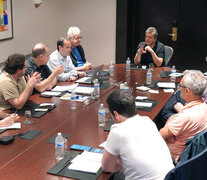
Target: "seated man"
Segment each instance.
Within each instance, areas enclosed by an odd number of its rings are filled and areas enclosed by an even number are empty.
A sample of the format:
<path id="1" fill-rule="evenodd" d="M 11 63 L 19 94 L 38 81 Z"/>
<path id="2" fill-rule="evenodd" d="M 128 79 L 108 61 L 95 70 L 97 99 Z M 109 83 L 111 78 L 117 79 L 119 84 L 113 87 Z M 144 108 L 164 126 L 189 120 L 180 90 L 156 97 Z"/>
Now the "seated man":
<path id="1" fill-rule="evenodd" d="M 185 100 L 187 103 L 181 110 L 180 112 L 170 117 L 165 125 L 160 131 L 160 133 L 167 144 L 170 150 L 172 156 L 177 163 L 180 155 L 185 148 L 185 144 L 187 140 L 193 137 L 199 133 L 207 129 L 207 106 L 203 100 L 202 95 L 205 89 L 207 84 L 206 80 L 204 76 L 200 71 L 194 70 L 186 70 L 182 79 L 180 83 L 181 98 Z"/>
<path id="2" fill-rule="evenodd" d="M 2 110 L 7 109 L 9 109 L 13 107 L 17 109 L 21 109 L 24 105 L 32 93 L 33 91 L 34 86 L 39 83 L 41 79 L 41 75 L 40 74 L 36 72 L 31 74 L 31 76 L 27 75 L 27 84 L 24 77 L 26 69 L 26 63 L 25 56 L 21 54 L 13 54 L 8 57 L 8 58 L 4 63 L 4 71 L 0 76 L 0 107 Z"/>
<path id="3" fill-rule="evenodd" d="M 115 172 L 123 168 L 126 178 L 131 180 L 136 179 L 164 179 L 165 175 L 174 167 L 172 161 L 169 150 L 166 144 L 160 135 L 158 130 L 157 130 L 156 126 L 150 118 L 146 116 L 139 116 L 136 111 L 135 101 L 132 95 L 128 91 L 124 90 L 117 90 L 112 92 L 107 99 L 107 103 L 110 111 L 115 122 L 112 126 L 108 137 L 102 160 L 102 170 L 109 172 Z"/>
<path id="4" fill-rule="evenodd" d="M 70 56 L 74 65 L 76 68 L 76 70 L 81 70 L 86 71 L 90 69 L 92 67 L 90 63 L 86 61 L 84 51 L 81 45 L 80 46 L 81 38 L 81 32 L 79 28 L 77 27 L 70 27 L 68 30 L 67 34 L 67 38 L 70 40 L 71 44 L 72 50 L 70 54 Z"/>
<path id="5" fill-rule="evenodd" d="M 60 74 L 64 73 L 63 72 L 63 66 L 61 65 L 55 68 L 53 72 L 51 73 L 50 69 L 48 68 L 47 63 L 49 59 L 49 53 L 50 55 L 49 49 L 47 46 L 41 43 L 39 43 L 35 45 L 32 51 L 32 57 L 28 58 L 27 62 L 27 66 L 26 75 L 31 75 L 32 72 L 37 72 L 41 73 L 41 76 L 42 80 L 40 83 L 36 84 L 34 92 L 40 92 L 40 93 L 46 90 L 50 90 L 56 85 L 57 81 L 56 77 Z"/>
<path id="6" fill-rule="evenodd" d="M 0 120 L 1 118 L 0 123 L 0 127 L 4 127 L 11 126 L 15 121 L 16 120 L 20 117 L 16 114 L 9 114 L 5 113 L 2 111 L 0 111 Z"/>
<path id="7" fill-rule="evenodd" d="M 71 49 L 71 42 L 66 39 L 62 38 L 57 41 L 57 50 L 54 51 L 50 56 L 50 60 L 48 61 L 48 65 L 51 71 L 54 71 L 55 68 L 61 65 L 64 67 L 64 72 L 57 77 L 59 81 L 72 81 L 76 80 L 77 75 L 81 77 L 86 76 L 85 72 L 81 72 L 77 71 L 76 70 L 73 64 L 69 55 L 70 55 Z"/>
<path id="8" fill-rule="evenodd" d="M 157 67 L 165 65 L 164 64 L 165 49 L 164 44 L 163 44 L 158 41 L 157 40 L 158 34 L 157 30 L 153 27 L 149 27 L 146 31 L 145 36 L 145 42 L 141 42 L 138 46 L 138 49 L 134 59 L 134 63 L 137 65 L 139 64 L 149 66 L 150 63 L 154 63 Z"/>

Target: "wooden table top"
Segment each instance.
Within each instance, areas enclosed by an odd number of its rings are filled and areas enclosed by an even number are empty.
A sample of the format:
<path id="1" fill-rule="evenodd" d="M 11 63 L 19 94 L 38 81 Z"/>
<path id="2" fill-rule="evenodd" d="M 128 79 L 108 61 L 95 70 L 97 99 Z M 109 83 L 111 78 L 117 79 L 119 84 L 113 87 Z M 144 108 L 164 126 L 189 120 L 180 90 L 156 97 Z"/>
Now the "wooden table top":
<path id="1" fill-rule="evenodd" d="M 154 94 L 147 92 L 143 92 L 136 90 L 137 84 L 145 84 L 146 71 L 140 70 L 131 70 L 130 72 L 126 72 L 123 64 L 116 64 L 115 69 L 114 76 L 110 78 L 113 83 L 106 89 L 101 91 L 100 98 L 96 101 L 91 101 L 88 106 L 84 106 L 82 102 L 77 102 L 77 110 L 70 110 L 70 101 L 66 100 L 61 100 L 57 97 L 49 98 L 42 98 L 37 94 L 32 96 L 30 100 L 36 103 L 51 102 L 56 103 L 56 108 L 39 118 L 32 118 L 36 122 L 31 125 L 25 125 L 21 122 L 22 128 L 19 130 L 8 130 L 1 134 L 0 137 L 8 135 L 13 135 L 33 129 L 42 131 L 42 133 L 31 141 L 20 139 L 16 137 L 15 141 L 11 144 L 6 146 L 0 144 L 0 179 L 67 179 L 63 177 L 47 174 L 47 171 L 57 163 L 55 156 L 55 149 L 54 144 L 47 143 L 45 142 L 58 132 L 71 135 L 71 136 L 68 140 L 68 144 L 69 148 L 73 144 L 80 144 L 97 148 L 103 142 L 107 139 L 108 133 L 98 126 L 98 112 L 99 104 L 102 103 L 106 106 L 106 99 L 111 92 L 117 88 L 115 83 L 123 82 L 127 82 L 130 87 L 133 87 L 133 96 L 143 95 L 148 97 L 148 99 L 153 99 L 158 101 L 157 105 L 150 112 L 144 111 L 136 111 L 141 115 L 146 115 L 153 119 L 155 118 L 169 98 L 171 97 L 172 93 L 164 93 L 164 91 L 160 89 L 158 94 Z M 164 70 L 166 71 L 170 69 L 166 67 L 162 67 L 160 68 L 155 68 L 152 77 L 153 80 L 169 81 L 169 78 L 160 78 L 159 71 Z M 106 179 L 110 175 L 103 172 L 99 179 Z M 19 121 L 23 122 L 25 118 L 21 116 Z M 59 83 L 63 85 L 68 83 Z"/>

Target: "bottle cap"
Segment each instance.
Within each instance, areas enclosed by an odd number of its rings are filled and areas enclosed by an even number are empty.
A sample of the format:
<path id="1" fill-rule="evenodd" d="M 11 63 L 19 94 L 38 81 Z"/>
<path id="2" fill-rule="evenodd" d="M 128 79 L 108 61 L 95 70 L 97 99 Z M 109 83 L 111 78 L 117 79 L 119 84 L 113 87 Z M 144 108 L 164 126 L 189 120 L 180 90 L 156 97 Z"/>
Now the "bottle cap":
<path id="1" fill-rule="evenodd" d="M 61 134 L 61 132 L 60 132 L 56 135 L 60 136 Z"/>

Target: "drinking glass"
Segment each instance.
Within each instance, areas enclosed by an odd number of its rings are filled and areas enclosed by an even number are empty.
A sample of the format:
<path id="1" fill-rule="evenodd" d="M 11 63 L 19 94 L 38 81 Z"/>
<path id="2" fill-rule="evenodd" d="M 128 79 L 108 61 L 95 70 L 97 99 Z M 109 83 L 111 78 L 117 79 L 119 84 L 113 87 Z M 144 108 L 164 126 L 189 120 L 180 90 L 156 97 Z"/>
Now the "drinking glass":
<path id="1" fill-rule="evenodd" d="M 154 63 L 150 63 L 149 65 L 149 69 L 152 71 L 153 71 L 154 65 Z"/>
<path id="2" fill-rule="evenodd" d="M 24 124 L 28 124 L 26 125 L 32 124 L 35 122 L 30 119 L 32 118 L 31 111 L 30 110 L 26 110 L 25 113 L 25 118 L 26 118 L 24 122 Z"/>

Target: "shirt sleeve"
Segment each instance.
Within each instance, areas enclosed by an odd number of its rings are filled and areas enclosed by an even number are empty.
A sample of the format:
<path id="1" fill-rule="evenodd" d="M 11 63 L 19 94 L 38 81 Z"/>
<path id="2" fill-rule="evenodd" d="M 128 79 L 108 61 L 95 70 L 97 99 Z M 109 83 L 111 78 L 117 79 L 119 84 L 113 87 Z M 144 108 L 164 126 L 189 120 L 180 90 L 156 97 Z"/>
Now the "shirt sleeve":
<path id="1" fill-rule="evenodd" d="M 16 85 L 10 81 L 4 81 L 4 83 L 2 83 L 2 88 L 1 86 L 3 96 L 5 100 L 14 99 L 12 98 L 17 98 L 19 97 L 19 93 Z"/>
<path id="2" fill-rule="evenodd" d="M 105 149 L 111 154 L 116 156 L 119 155 L 120 145 L 120 137 L 118 131 L 118 129 L 117 128 L 112 126 L 108 137 L 107 140 L 106 146 Z"/>
<path id="3" fill-rule="evenodd" d="M 183 113 L 178 113 L 175 117 L 168 122 L 167 123 L 166 125 L 171 132 L 176 136 L 180 135 L 185 129 L 187 125 L 188 127 L 189 118 L 186 114 L 182 112 Z"/>

